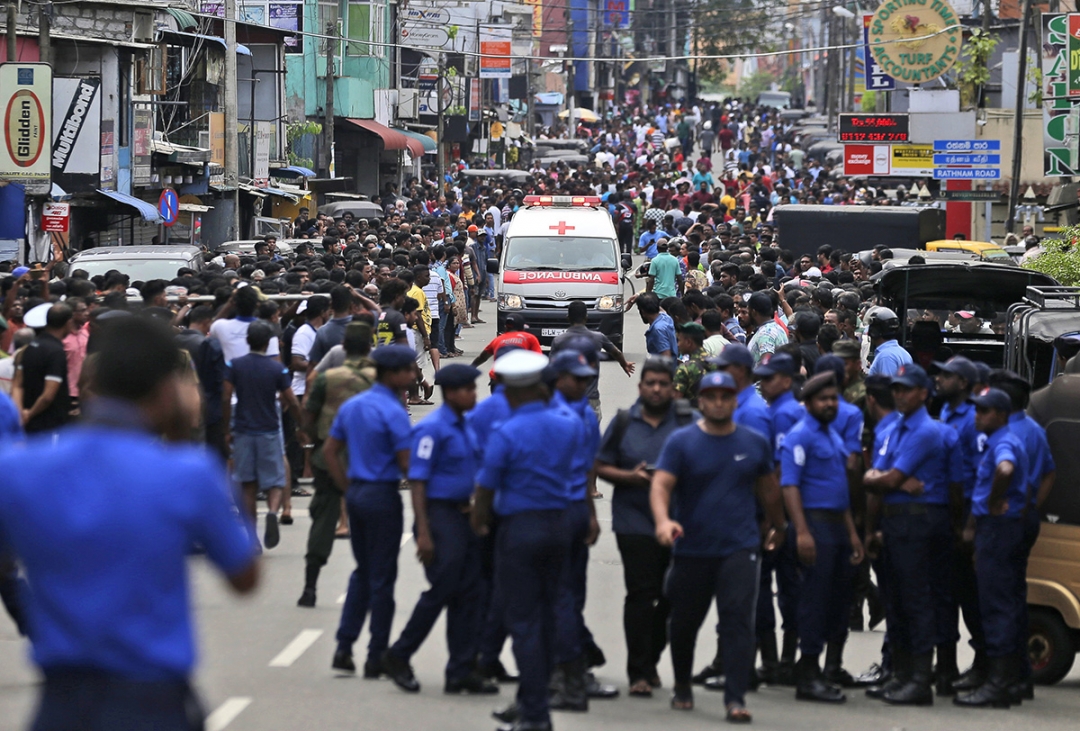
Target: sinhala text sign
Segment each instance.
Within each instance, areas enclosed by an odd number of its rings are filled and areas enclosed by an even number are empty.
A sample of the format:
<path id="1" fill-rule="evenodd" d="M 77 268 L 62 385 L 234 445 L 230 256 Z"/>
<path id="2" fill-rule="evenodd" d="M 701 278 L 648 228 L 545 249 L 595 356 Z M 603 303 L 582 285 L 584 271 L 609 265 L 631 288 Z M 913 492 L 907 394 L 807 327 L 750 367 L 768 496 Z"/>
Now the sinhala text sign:
<path id="1" fill-rule="evenodd" d="M 48 193 L 50 189 L 52 162 L 50 152 L 52 137 L 52 70 L 48 64 L 32 63 L 8 63 L 0 65 L 0 108 L 3 114 L 4 143 L 0 155 L 0 179 L 24 184 L 28 193 Z"/>
<path id="2" fill-rule="evenodd" d="M 949 4 L 943 0 L 886 0 L 874 14 L 867 32 L 872 55 L 884 72 L 895 79 L 914 84 L 930 81 L 939 77 L 951 69 L 959 57 L 962 40 L 962 30 L 958 17 Z"/>

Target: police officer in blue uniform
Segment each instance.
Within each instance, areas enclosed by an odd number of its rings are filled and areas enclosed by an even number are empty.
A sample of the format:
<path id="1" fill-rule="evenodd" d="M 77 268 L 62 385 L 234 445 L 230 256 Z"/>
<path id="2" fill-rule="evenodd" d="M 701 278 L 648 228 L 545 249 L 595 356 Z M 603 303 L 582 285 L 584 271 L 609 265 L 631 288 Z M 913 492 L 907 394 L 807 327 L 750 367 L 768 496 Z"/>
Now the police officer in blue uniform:
<path id="1" fill-rule="evenodd" d="M 390 345 L 375 349 L 371 356 L 377 367 L 377 381 L 370 389 L 347 400 L 340 408 L 323 448 L 329 474 L 345 494 L 350 526 L 350 539 L 357 566 L 350 578 L 337 636 L 337 647 L 332 664 L 333 669 L 351 673 L 356 671 L 351 648 L 358 638 L 365 618 L 370 608 L 370 641 L 363 675 L 375 679 L 383 672 L 381 658 L 387 647 L 395 607 L 394 592 L 403 523 L 403 508 L 399 490 L 400 481 L 408 472 L 411 443 L 411 425 L 401 395 L 414 381 L 415 352 L 406 346 Z M 343 453 L 347 454 L 347 468 L 343 460 Z"/>
<path id="2" fill-rule="evenodd" d="M 852 517 L 846 466 L 848 452 L 843 440 L 831 427 L 838 410 L 839 391 L 834 373 L 827 371 L 808 380 L 801 391 L 807 414 L 787 434 L 780 448 L 781 474 L 780 481 L 790 522 L 788 542 L 794 544 L 798 556 L 800 581 L 797 592 L 799 640 L 801 655 L 798 665 L 796 699 L 835 703 L 847 700 L 841 688 L 825 679 L 818 660 L 829 639 L 846 634 L 855 566 L 863 560 L 863 547 Z"/>
<path id="3" fill-rule="evenodd" d="M 98 334 L 92 396 L 82 403 L 82 423 L 13 447 L 8 442 L 0 455 L 0 501 L 0 551 L 18 555 L 34 591 L 25 593 L 33 660 L 45 676 L 32 729 L 39 731 L 153 729 L 163 731 L 192 731 L 203 728 L 202 711 L 189 683 L 195 656 L 187 571 L 189 550 L 197 543 L 238 593 L 252 591 L 258 580 L 257 546 L 239 514 L 223 465 L 203 448 L 163 443 L 161 437 L 184 438 L 177 427 L 190 424 L 192 416 L 179 396 L 190 376 L 177 371 L 180 353 L 170 330 L 146 319 L 129 317 Z"/>
<path id="4" fill-rule="evenodd" d="M 1056 476 L 1056 467 L 1044 428 L 1025 412 L 1030 397 L 1031 383 L 1011 370 L 992 371 L 989 381 L 992 387 L 999 388 L 1008 394 L 1012 403 L 1012 412 L 1009 418 L 1009 428 L 1024 446 L 1028 479 L 1026 498 L 1022 512 L 1024 524 L 1022 553 L 1017 562 L 1021 570 L 1017 578 L 1017 591 L 1022 600 L 1018 617 L 1019 681 L 1010 691 L 1013 702 L 1034 698 L 1030 657 L 1028 650 L 1029 623 L 1026 598 L 1027 594 L 1026 574 L 1028 559 L 1041 529 L 1041 507 L 1053 488 Z"/>
<path id="5" fill-rule="evenodd" d="M 760 681 L 771 684 L 791 684 L 794 680 L 794 655 L 795 649 L 798 576 L 794 550 L 790 543 L 786 543 L 783 550 L 765 553 L 763 557 L 756 620 L 756 630 L 762 662 L 758 675 Z M 780 451 L 785 436 L 805 415 L 805 409 L 796 399 L 792 391 L 794 377 L 798 370 L 794 357 L 787 353 L 765 354 L 753 373 L 759 380 L 760 393 L 768 404 L 773 436 L 774 455 L 779 467 Z M 774 571 L 778 590 L 776 599 L 782 618 L 789 654 L 786 662 L 781 670 L 775 632 L 776 624 L 772 589 Z"/>
<path id="6" fill-rule="evenodd" d="M 901 366 L 892 382 L 893 395 L 900 417 L 863 480 L 867 490 L 883 495 L 881 526 L 884 542 L 884 561 L 890 596 L 886 606 L 894 675 L 879 693 L 869 694 L 896 705 L 929 705 L 933 704 L 932 677 L 933 652 L 938 635 L 938 607 L 948 602 L 936 599 L 941 587 L 931 579 L 936 566 L 950 563 L 941 559 L 950 554 L 952 534 L 949 507 L 953 473 L 950 457 L 957 440 L 956 431 L 931 419 L 926 408 L 932 381 L 921 366 L 910 364 Z M 876 516 L 868 514 L 868 526 L 876 524 Z"/>
<path id="7" fill-rule="evenodd" d="M 965 530 L 967 536 L 974 534 L 975 564 L 988 667 L 986 679 L 982 686 L 966 694 L 957 695 L 952 702 L 958 706 L 1007 708 L 1015 702 L 1009 688 L 1019 680 L 1018 620 L 1024 598 L 1017 590 L 1023 571 L 1024 520 L 1028 486 L 1027 461 L 1024 457 L 1024 446 L 1009 427 L 1009 418 L 1013 405 L 1009 395 L 999 389 L 991 388 L 972 398 L 976 408 L 976 426 L 987 438 L 977 473 L 970 520 Z"/>
<path id="8" fill-rule="evenodd" d="M 414 427 L 408 472 L 415 518 L 414 533 L 418 554 L 431 587 L 422 594 L 398 640 L 382 656 L 383 669 L 401 689 L 414 693 L 421 690 L 408 661 L 427 637 L 444 607 L 447 611 L 447 643 L 450 655 L 445 671 L 444 693 L 497 694 L 498 686 L 481 678 L 473 669 L 478 645 L 480 582 L 480 542 L 468 523 L 469 503 L 479 465 L 479 448 L 464 415 L 476 405 L 476 381 L 481 371 L 465 364 L 453 363 L 439 370 L 434 381 L 442 390 L 443 404 Z"/>
<path id="9" fill-rule="evenodd" d="M 587 631 L 583 615 L 585 602 L 589 548 L 599 537 L 599 527 L 591 494 L 596 483 L 593 465 L 601 441 L 597 417 L 587 398 L 588 390 L 598 371 L 589 365 L 585 354 L 577 350 L 562 350 L 551 361 L 547 371 L 553 383 L 552 406 L 580 420 L 584 437 L 578 444 L 571 467 L 570 502 L 566 515 L 570 536 L 569 556 L 560 583 L 557 610 L 556 645 L 556 666 L 552 683 L 554 691 L 550 708 L 557 710 L 588 711 L 587 681 L 583 647 Z"/>
<path id="10" fill-rule="evenodd" d="M 499 727 L 516 731 L 546 731 L 551 728 L 548 693 L 555 647 L 556 604 L 561 575 L 570 550 L 570 532 L 565 515 L 570 502 L 568 488 L 574 482 L 571 470 L 577 446 L 584 439 L 581 419 L 547 405 L 547 390 L 540 380 L 548 358 L 532 351 L 516 350 L 496 360 L 495 371 L 500 377 L 513 414 L 492 433 L 486 446 L 474 496 L 472 523 L 479 535 L 487 532 L 492 511 L 499 516 L 500 524 L 496 548 L 496 579 L 504 604 L 503 618 L 512 638 L 514 654 L 520 675 L 514 721 Z"/>
<path id="11" fill-rule="evenodd" d="M 944 362 L 935 362 L 937 394 L 943 401 L 939 420 L 956 431 L 962 459 L 962 501 L 953 516 L 955 536 L 953 542 L 953 602 L 937 648 L 936 687 L 938 696 L 951 695 L 958 691 L 970 691 L 980 686 L 985 679 L 986 662 L 974 569 L 970 547 L 965 547 L 958 534 L 968 519 L 982 439 L 975 427 L 975 406 L 970 400 L 973 388 L 978 379 L 978 370 L 973 362 L 964 356 L 955 356 Z M 956 663 L 956 645 L 960 638 L 958 629 L 960 609 L 971 638 L 970 643 L 976 655 L 972 667 L 961 676 Z"/>
<path id="12" fill-rule="evenodd" d="M 869 314 L 867 321 L 867 332 L 873 352 L 869 375 L 879 375 L 894 376 L 901 366 L 914 362 L 911 356 L 898 342 L 901 326 L 900 318 L 890 308 L 878 307 Z"/>

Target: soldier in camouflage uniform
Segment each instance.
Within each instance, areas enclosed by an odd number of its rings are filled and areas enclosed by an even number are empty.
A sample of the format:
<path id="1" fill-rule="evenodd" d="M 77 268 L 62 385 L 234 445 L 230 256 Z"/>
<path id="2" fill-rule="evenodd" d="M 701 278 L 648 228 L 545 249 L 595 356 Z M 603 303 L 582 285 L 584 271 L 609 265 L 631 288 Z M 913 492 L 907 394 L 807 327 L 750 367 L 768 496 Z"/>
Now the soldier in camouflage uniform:
<path id="1" fill-rule="evenodd" d="M 311 460 L 315 492 L 309 506 L 312 523 L 308 538 L 304 589 L 297 606 L 314 607 L 316 600 L 316 584 L 321 568 L 327 563 L 334 543 L 336 526 L 340 517 L 342 492 L 337 489 L 326 468 L 322 448 L 338 410 L 348 399 L 368 389 L 376 381 L 376 365 L 369 356 L 374 333 L 369 323 L 353 322 L 347 325 L 343 343 L 346 359 L 342 366 L 329 369 L 317 376 L 308 392 L 304 407 L 305 429 L 316 438 Z"/>
<path id="2" fill-rule="evenodd" d="M 696 408 L 699 383 L 706 373 L 717 370 L 715 366 L 707 361 L 708 354 L 703 345 L 706 336 L 706 332 L 703 326 L 695 322 L 690 322 L 682 325 L 678 328 L 677 338 L 680 353 L 689 353 L 688 359 L 678 365 L 674 378 L 674 386 L 680 398 L 688 399 Z"/>

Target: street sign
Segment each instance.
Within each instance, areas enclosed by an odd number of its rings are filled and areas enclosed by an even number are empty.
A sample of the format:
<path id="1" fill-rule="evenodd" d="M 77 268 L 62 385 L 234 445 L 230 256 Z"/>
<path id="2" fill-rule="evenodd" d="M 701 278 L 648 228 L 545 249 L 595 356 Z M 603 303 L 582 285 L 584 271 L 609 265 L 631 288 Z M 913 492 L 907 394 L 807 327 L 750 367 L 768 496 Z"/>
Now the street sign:
<path id="1" fill-rule="evenodd" d="M 1001 175 L 1001 168 L 935 168 L 933 172 L 934 178 L 938 180 L 973 180 L 1000 179 Z"/>
<path id="2" fill-rule="evenodd" d="M 839 114 L 839 142 L 880 142 L 884 143 L 899 142 L 907 142 L 909 138 L 909 115 L 887 113 L 883 114 Z"/>
<path id="3" fill-rule="evenodd" d="M 988 190 L 944 190 L 939 193 L 941 198 L 948 201 L 983 202 L 987 201 L 994 202 L 998 201 L 1002 198 L 1002 193 L 998 191 Z"/>
<path id="4" fill-rule="evenodd" d="M 992 152 L 998 152 L 1002 149 L 1000 140 L 935 140 L 933 144 L 934 152 L 965 153 Z"/>
<path id="5" fill-rule="evenodd" d="M 176 191 L 170 188 L 167 188 L 163 190 L 159 199 L 158 211 L 162 218 L 165 226 L 170 227 L 176 223 L 179 211 L 179 201 Z"/>
<path id="6" fill-rule="evenodd" d="M 1000 165 L 1001 157 L 999 154 L 980 154 L 935 154 L 933 162 L 935 166 L 954 166 L 958 165 L 969 166 L 975 165 L 976 166 Z"/>
<path id="7" fill-rule="evenodd" d="M 67 233 L 69 230 L 70 212 L 70 204 L 65 202 L 45 202 L 42 208 L 42 230 L 47 233 Z"/>

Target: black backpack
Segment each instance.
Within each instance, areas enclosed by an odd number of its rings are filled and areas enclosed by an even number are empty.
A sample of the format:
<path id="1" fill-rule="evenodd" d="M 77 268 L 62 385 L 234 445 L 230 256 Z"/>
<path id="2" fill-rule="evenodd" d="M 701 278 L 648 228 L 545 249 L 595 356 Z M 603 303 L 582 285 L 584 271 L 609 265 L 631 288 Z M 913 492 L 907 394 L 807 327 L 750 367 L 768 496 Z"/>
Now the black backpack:
<path id="1" fill-rule="evenodd" d="M 613 437 L 613 443 L 619 447 L 631 420 L 630 409 L 620 409 L 612 420 Z M 675 399 L 674 404 L 676 424 L 681 428 L 693 422 L 695 411 L 689 400 L 682 399 Z"/>

